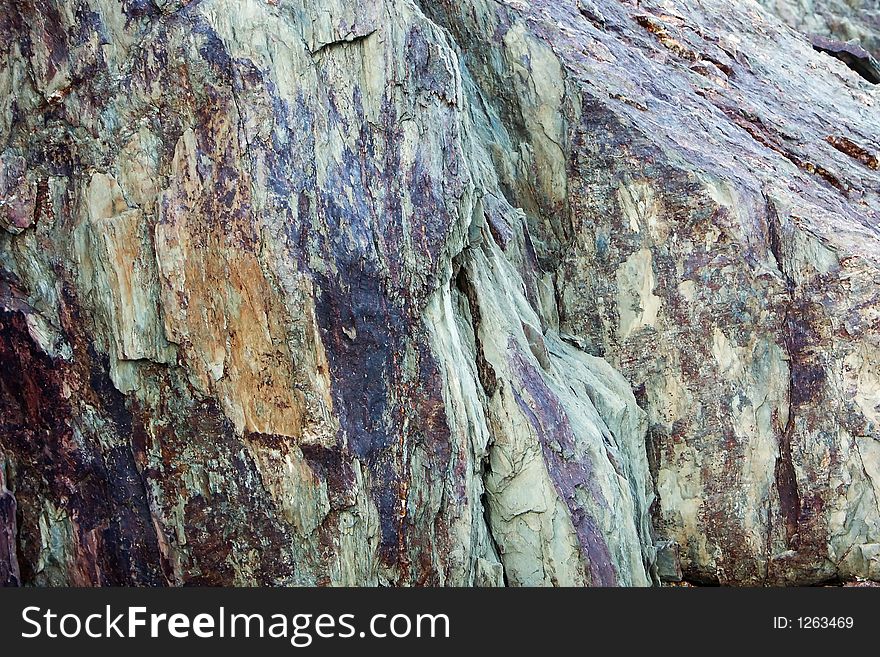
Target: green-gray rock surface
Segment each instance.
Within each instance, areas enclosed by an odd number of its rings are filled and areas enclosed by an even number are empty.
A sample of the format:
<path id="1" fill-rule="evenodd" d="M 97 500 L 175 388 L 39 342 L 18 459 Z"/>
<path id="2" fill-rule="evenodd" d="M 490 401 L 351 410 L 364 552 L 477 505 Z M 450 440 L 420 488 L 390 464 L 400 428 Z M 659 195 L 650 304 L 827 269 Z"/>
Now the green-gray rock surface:
<path id="1" fill-rule="evenodd" d="M 789 21 L 793 3 L 724 2 L 720 0 L 435 0 L 0 0 L 0 583 L 44 585 L 651 585 L 667 579 L 735 585 L 810 584 L 880 578 L 880 165 L 878 88 L 797 31 L 843 35 Z M 876 48 L 876 24 L 830 0 L 810 8 L 850 17 L 866 49 Z"/>

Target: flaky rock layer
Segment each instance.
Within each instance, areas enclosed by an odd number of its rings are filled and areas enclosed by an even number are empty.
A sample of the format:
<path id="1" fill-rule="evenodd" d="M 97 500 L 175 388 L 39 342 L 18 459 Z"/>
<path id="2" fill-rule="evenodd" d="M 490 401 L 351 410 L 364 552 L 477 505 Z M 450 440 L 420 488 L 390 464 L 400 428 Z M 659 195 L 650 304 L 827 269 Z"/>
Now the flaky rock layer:
<path id="1" fill-rule="evenodd" d="M 705 584 L 806 584 L 880 576 L 880 361 L 878 347 L 878 88 L 754 3 L 684 0 L 672 2 L 312 0 L 0 0 L 0 582 L 45 585 L 183 585 L 650 585 L 669 575 Z"/>

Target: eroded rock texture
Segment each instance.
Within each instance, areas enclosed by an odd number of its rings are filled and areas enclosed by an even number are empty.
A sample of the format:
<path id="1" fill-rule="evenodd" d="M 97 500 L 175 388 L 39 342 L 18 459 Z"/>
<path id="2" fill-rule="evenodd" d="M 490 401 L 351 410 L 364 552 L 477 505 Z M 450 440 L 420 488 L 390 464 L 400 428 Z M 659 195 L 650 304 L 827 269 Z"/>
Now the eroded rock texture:
<path id="1" fill-rule="evenodd" d="M 880 577 L 880 409 L 877 88 L 755 4 L 702 0 L 661 1 L 165 0 L 0 0 L 0 581 L 44 585 L 140 584 L 649 585 L 671 572 L 695 583 L 798 584 Z"/>
<path id="2" fill-rule="evenodd" d="M 842 41 L 856 41 L 876 57 L 880 57 L 880 1 L 876 0 L 759 0 L 760 3 L 778 15 L 786 23 L 796 29 L 809 34 L 816 34 L 835 38 Z"/>

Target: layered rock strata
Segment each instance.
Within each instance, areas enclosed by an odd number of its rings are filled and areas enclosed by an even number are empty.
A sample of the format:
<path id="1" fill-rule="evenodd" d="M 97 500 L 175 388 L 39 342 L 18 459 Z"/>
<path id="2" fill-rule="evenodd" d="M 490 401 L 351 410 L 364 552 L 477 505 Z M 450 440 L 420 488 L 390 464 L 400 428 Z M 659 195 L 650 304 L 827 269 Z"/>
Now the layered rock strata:
<path id="1" fill-rule="evenodd" d="M 663 571 L 699 584 L 810 584 L 880 577 L 880 362 L 878 347 L 878 88 L 755 4 L 709 0 L 644 1 L 182 0 L 2 0 L 0 65 L 0 581 L 40 585 L 651 585 Z"/>

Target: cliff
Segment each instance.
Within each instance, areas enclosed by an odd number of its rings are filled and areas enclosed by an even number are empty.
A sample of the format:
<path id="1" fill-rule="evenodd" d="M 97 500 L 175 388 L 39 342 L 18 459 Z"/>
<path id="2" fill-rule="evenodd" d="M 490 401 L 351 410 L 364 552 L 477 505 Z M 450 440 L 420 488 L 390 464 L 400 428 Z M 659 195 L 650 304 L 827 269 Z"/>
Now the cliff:
<path id="1" fill-rule="evenodd" d="M 751 0 L 532 0 L 352 0 L 0 0 L 0 581 L 40 585 L 651 585 L 666 580 L 743 585 L 880 580 L 880 165 L 878 88 Z"/>

